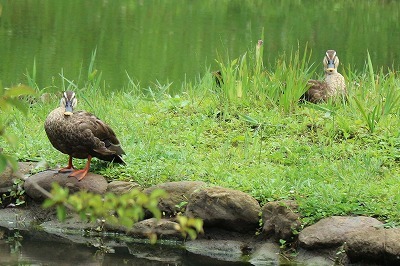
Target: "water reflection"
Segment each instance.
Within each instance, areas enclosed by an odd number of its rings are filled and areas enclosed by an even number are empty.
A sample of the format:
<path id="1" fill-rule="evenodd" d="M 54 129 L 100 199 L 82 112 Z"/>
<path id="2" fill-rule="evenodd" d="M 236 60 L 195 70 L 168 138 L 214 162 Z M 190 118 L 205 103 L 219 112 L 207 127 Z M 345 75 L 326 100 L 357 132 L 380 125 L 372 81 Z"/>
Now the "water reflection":
<path id="1" fill-rule="evenodd" d="M 180 0 L 166 1 L 153 0 L 139 1 L 74 0 L 64 1 L 31 0 L 21 1 L 0 0 L 1 11 L 0 24 L 0 78 L 6 86 L 27 80 L 24 75 L 28 71 L 33 75 L 33 63 L 36 59 L 36 81 L 41 88 L 53 85 L 60 86 L 59 72 L 63 69 L 64 75 L 79 85 L 87 78 L 87 71 L 92 51 L 97 48 L 97 68 L 103 72 L 103 78 L 112 90 L 120 88 L 128 84 L 127 73 L 144 87 L 157 81 L 163 84 L 173 80 L 172 89 L 180 89 L 181 81 L 186 79 L 193 80 L 207 68 L 217 69 L 217 53 L 224 54 L 228 51 L 231 57 L 238 57 L 249 47 L 253 47 L 264 31 L 264 62 L 273 62 L 279 54 L 290 51 L 299 45 L 301 51 L 307 45 L 313 52 L 311 61 L 320 64 L 320 54 L 329 49 L 336 49 L 341 56 L 343 68 L 351 64 L 353 69 L 362 70 L 368 49 L 376 67 L 399 67 L 400 51 L 397 46 L 400 41 L 400 2 L 376 0 L 366 1 L 353 1 L 341 0 L 330 2 L 315 0 L 302 1 L 284 0 L 266 0 L 245 1 L 241 0 L 201 1 Z"/>
<path id="2" fill-rule="evenodd" d="M 0 265 L 88 265 L 92 266 L 103 265 L 142 265 L 147 266 L 160 265 L 249 265 L 248 263 L 228 262 L 221 261 L 203 256 L 189 253 L 179 245 L 153 245 L 142 243 L 136 243 L 114 242 L 113 245 L 95 247 L 87 245 L 74 243 L 63 238 L 50 235 L 44 232 L 34 232 L 11 230 L 0 227 Z"/>

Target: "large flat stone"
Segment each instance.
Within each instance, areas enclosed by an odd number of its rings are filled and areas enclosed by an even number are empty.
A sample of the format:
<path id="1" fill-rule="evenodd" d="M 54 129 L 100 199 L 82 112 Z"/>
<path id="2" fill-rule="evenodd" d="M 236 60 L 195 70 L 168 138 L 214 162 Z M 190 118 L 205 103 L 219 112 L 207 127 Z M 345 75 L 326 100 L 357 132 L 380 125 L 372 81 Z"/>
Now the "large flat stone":
<path id="1" fill-rule="evenodd" d="M 192 193 L 199 188 L 206 187 L 206 183 L 199 181 L 180 181 L 178 182 L 169 182 L 156 185 L 151 187 L 144 190 L 144 193 L 149 194 L 156 189 L 162 189 L 169 195 L 165 198 L 160 199 L 158 206 L 161 211 L 166 215 L 171 215 L 171 216 L 182 210 L 178 206 L 183 203 L 187 203 Z M 183 204 L 184 208 L 186 207 L 186 204 Z"/>
<path id="2" fill-rule="evenodd" d="M 89 173 L 80 181 L 73 177 L 68 177 L 68 173 L 58 173 L 58 171 L 52 170 L 49 170 L 33 175 L 26 179 L 24 186 L 27 195 L 33 199 L 39 201 L 43 201 L 46 197 L 43 192 L 36 187 L 38 186 L 47 191 L 51 191 L 52 187 L 52 183 L 56 182 L 63 187 L 67 187 L 71 193 L 83 190 L 94 193 L 101 194 L 105 193 L 108 184 L 106 180 L 103 176 L 97 174 Z"/>
<path id="3" fill-rule="evenodd" d="M 259 221 L 259 215 L 261 208 L 258 202 L 251 196 L 241 191 L 220 187 L 208 187 L 196 190 L 191 195 L 186 211 L 186 215 L 190 217 L 194 217 L 203 219 L 205 227 L 217 227 L 228 230 L 232 230 L 239 232 L 255 231 L 257 229 Z"/>
<path id="4" fill-rule="evenodd" d="M 349 240 L 349 234 L 356 231 L 370 228 L 382 226 L 381 222 L 374 218 L 361 216 L 335 216 L 323 219 L 312 225 L 303 229 L 299 235 L 299 243 L 301 247 L 308 249 L 318 249 L 332 247 L 336 247 L 341 245 Z"/>
<path id="5" fill-rule="evenodd" d="M 369 228 L 357 231 L 350 234 L 346 244 L 346 252 L 351 262 L 356 263 L 362 262 L 364 263 L 368 262 L 383 263 L 386 265 L 400 265 L 400 228 L 385 229 L 383 228 L 378 229 L 376 228 Z"/>

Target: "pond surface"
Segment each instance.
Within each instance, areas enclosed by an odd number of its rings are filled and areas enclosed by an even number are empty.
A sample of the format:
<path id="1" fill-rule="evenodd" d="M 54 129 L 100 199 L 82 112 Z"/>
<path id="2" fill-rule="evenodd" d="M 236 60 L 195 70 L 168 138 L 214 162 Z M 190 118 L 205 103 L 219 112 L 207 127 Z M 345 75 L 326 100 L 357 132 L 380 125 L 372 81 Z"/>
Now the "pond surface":
<path id="1" fill-rule="evenodd" d="M 40 88 L 61 85 L 60 72 L 67 78 L 80 85 L 87 79 L 88 68 L 93 51 L 97 50 L 95 66 L 102 74 L 102 78 L 109 89 L 120 89 L 129 83 L 127 75 L 144 88 L 158 82 L 162 84 L 173 82 L 172 89 L 179 90 L 183 80 L 192 81 L 209 69 L 217 69 L 218 54 L 224 55 L 228 52 L 231 58 L 238 57 L 251 47 L 264 35 L 264 60 L 267 66 L 274 62 L 278 55 L 299 48 L 303 52 L 306 46 L 312 50 L 311 62 L 315 62 L 319 68 L 326 49 L 337 49 L 343 67 L 351 66 L 352 70 L 363 70 L 368 50 L 375 67 L 393 67 L 398 70 L 400 63 L 400 1 L 380 0 L 358 1 L 339 0 L 335 1 L 305 0 L 207 0 L 201 1 L 179 0 L 164 1 L 160 0 L 84 0 L 55 1 L 41 0 L 0 0 L 0 79 L 5 87 L 26 81 L 26 73 L 34 75 L 33 66 L 36 61 L 36 72 L 34 79 Z"/>
<path id="2" fill-rule="evenodd" d="M 188 252 L 177 244 L 173 245 L 154 245 L 143 243 L 114 242 L 111 248 L 110 241 L 111 238 L 107 239 L 98 237 L 98 247 L 93 247 L 93 238 L 91 245 L 79 244 L 41 232 L 12 230 L 0 227 L 0 265 L 86 265 L 90 266 L 111 265 L 139 265 L 143 266 L 164 265 L 191 265 L 195 266 L 199 265 L 218 265 L 222 266 L 234 265 L 250 265 L 249 263 L 233 262 L 224 261 Z M 107 248 L 102 242 L 108 240 Z"/>

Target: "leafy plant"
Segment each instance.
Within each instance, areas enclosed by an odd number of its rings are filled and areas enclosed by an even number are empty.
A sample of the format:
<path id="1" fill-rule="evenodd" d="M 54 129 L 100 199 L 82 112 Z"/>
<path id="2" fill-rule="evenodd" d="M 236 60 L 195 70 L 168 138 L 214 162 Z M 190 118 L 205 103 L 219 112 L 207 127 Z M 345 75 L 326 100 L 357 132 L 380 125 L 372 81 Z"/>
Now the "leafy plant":
<path id="1" fill-rule="evenodd" d="M 8 190 L 8 193 L 3 193 L 0 199 L 0 207 L 6 200 L 8 204 L 9 203 L 15 204 L 16 207 L 25 203 L 25 191 L 23 188 L 24 181 L 20 179 L 15 179 L 13 183 L 13 187 Z"/>
<path id="2" fill-rule="evenodd" d="M 68 188 L 63 188 L 54 182 L 51 194 L 43 204 L 43 208 L 56 207 L 58 218 L 62 221 L 66 219 L 67 208 L 72 210 L 79 214 L 82 219 L 94 222 L 98 219 L 104 220 L 108 223 L 116 225 L 122 225 L 130 228 L 136 222 L 144 218 L 145 210 L 150 211 L 157 219 L 161 218 L 161 214 L 157 206 L 159 198 L 165 196 L 164 192 L 160 190 L 153 191 L 149 196 L 136 189 L 132 190 L 128 193 L 118 196 L 112 193 L 108 193 L 103 197 L 100 195 L 84 191 L 80 191 L 70 196 Z"/>
<path id="3" fill-rule="evenodd" d="M 146 211 L 151 212 L 156 219 L 161 219 L 161 213 L 158 207 L 159 199 L 167 195 L 163 190 L 155 190 L 149 195 L 141 192 L 136 188 L 127 193 L 122 195 L 116 195 L 113 193 L 107 193 L 103 196 L 84 191 L 80 191 L 70 196 L 68 188 L 62 188 L 56 183 L 54 183 L 50 194 L 39 187 L 40 190 L 49 197 L 44 201 L 43 206 L 45 208 L 56 207 L 58 220 L 65 221 L 68 209 L 78 214 L 82 220 L 94 222 L 100 220 L 112 225 L 123 226 L 127 228 L 132 228 L 133 224 L 143 219 Z M 188 234 L 191 238 L 195 238 L 199 232 L 202 232 L 202 221 L 198 219 L 177 217 L 181 227 L 177 228 L 185 236 Z M 150 233 L 149 236 L 152 241 L 156 241 L 156 233 Z"/>
<path id="4" fill-rule="evenodd" d="M 23 85 L 19 85 L 9 88 L 4 88 L 0 81 L 0 136 L 4 138 L 10 145 L 16 145 L 17 139 L 11 134 L 6 131 L 7 126 L 11 123 L 13 116 L 9 115 L 15 107 L 25 115 L 27 114 L 28 110 L 27 104 L 19 97 L 26 95 L 31 95 L 35 93 L 33 89 L 27 86 Z M 4 154 L 2 148 L 0 148 L 0 174 L 4 171 L 7 165 L 10 164 L 13 170 L 16 171 L 18 166 L 16 159 L 10 155 Z"/>
<path id="5" fill-rule="evenodd" d="M 203 232 L 203 220 L 190 217 L 189 217 L 178 215 L 177 220 L 179 224 L 179 228 L 175 228 L 181 232 L 184 237 L 188 235 L 192 240 L 196 239 L 198 234 Z"/>

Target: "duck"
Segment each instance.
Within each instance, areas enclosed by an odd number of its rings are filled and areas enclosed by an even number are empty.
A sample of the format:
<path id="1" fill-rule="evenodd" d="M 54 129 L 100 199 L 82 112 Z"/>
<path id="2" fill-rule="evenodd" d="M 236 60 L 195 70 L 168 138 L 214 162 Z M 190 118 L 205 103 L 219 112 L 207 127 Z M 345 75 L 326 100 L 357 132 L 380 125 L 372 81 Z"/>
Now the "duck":
<path id="1" fill-rule="evenodd" d="M 345 80 L 343 76 L 337 71 L 339 64 L 339 58 L 335 50 L 327 50 L 324 57 L 323 62 L 325 74 L 325 77 L 323 81 L 317 80 L 309 80 L 307 83 L 308 90 L 302 95 L 301 100 L 313 103 L 317 103 L 326 102 L 330 99 L 345 98 L 347 94 Z"/>
<path id="2" fill-rule="evenodd" d="M 217 70 L 212 72 L 212 76 L 214 77 L 215 83 L 217 87 L 221 88 L 223 86 L 220 84 L 224 84 L 224 80 L 223 79 L 221 70 Z"/>
<path id="3" fill-rule="evenodd" d="M 69 155 L 68 165 L 57 172 L 63 173 L 70 172 L 69 177 L 75 177 L 79 182 L 86 176 L 90 168 L 91 161 L 93 157 L 106 161 L 122 164 L 126 164 L 122 157 L 125 153 L 116 135 L 111 127 L 91 113 L 84 111 L 76 111 L 77 99 L 75 92 L 71 91 L 64 91 L 60 101 L 60 106 L 49 113 L 45 121 L 44 126 L 47 137 L 54 148 L 63 153 Z M 72 158 L 87 159 L 86 166 L 80 170 L 74 169 Z"/>

